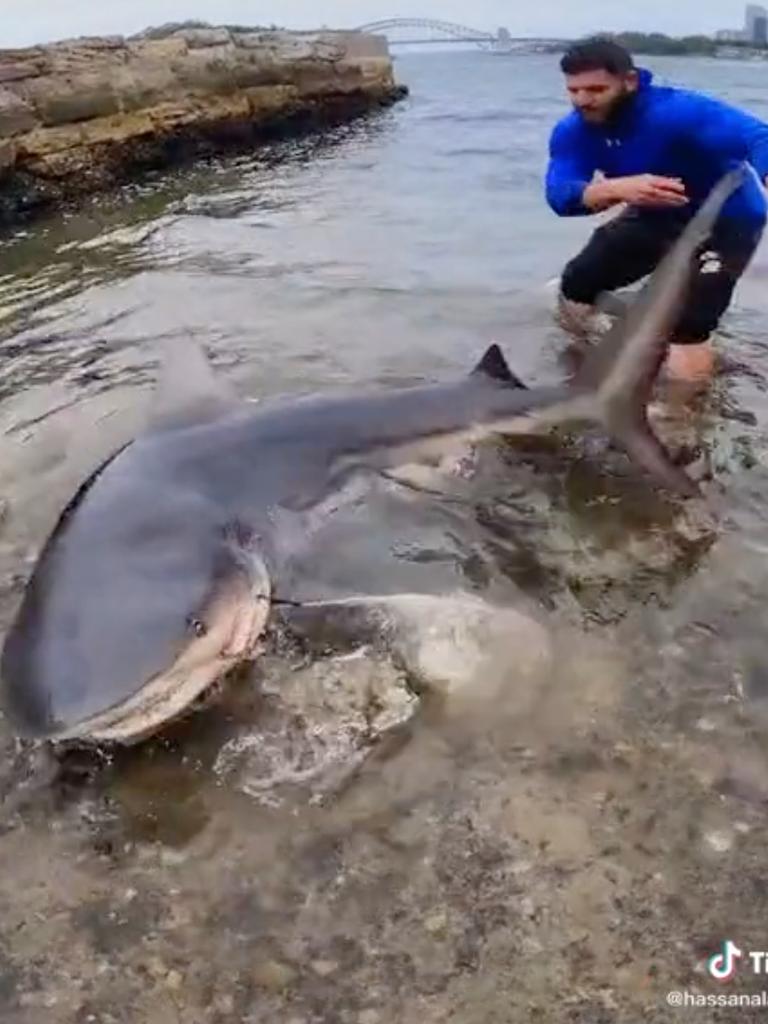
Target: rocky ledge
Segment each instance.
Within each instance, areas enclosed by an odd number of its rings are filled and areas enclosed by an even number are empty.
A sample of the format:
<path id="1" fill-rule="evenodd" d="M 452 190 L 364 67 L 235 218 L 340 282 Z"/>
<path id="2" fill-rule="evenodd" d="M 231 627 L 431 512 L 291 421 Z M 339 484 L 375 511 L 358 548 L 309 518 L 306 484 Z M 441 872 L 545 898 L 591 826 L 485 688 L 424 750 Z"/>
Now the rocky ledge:
<path id="1" fill-rule="evenodd" d="M 297 33 L 273 30 L 183 27 L 136 37 L 86 38 L 19 50 L 0 50 L 0 224 L 11 224 L 62 203 L 135 179 L 140 173 L 201 155 L 251 147 L 265 139 L 333 124 L 402 98 L 408 90 L 396 84 L 386 38 L 352 32 Z"/>

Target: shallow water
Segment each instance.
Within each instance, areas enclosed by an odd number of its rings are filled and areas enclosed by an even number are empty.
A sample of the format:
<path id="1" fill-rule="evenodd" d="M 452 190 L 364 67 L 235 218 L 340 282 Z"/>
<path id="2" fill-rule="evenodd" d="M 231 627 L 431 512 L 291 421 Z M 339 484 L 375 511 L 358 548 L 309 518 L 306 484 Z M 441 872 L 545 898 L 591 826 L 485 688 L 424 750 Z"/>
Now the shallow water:
<path id="1" fill-rule="evenodd" d="M 360 618 L 319 624 L 301 637 L 278 630 L 261 660 L 164 737 L 118 756 L 72 756 L 55 785 L 35 785 L 0 837 L 0 1011 L 8 1022 L 165 1021 L 377 1024 L 392 1021 L 668 1021 L 668 990 L 722 991 L 696 969 L 728 937 L 745 950 L 765 947 L 766 658 L 761 625 L 766 592 L 766 301 L 763 247 L 724 324 L 718 344 L 739 365 L 720 379 L 683 432 L 708 451 L 714 476 L 709 505 L 665 502 L 599 439 L 488 445 L 468 471 L 439 480 L 442 495 L 383 482 L 326 523 L 293 582 L 303 594 L 466 594 L 502 609 L 485 623 L 456 603 L 417 616 L 397 653 L 364 632 Z M 84 471 L 142 420 L 162 338 L 192 336 L 242 394 L 257 398 L 374 382 L 388 386 L 468 373 L 491 339 L 501 343 L 514 370 L 530 384 L 561 378 L 564 338 L 552 321 L 552 281 L 591 225 L 555 219 L 543 205 L 540 180 L 549 127 L 564 107 L 555 63 L 539 56 L 505 59 L 470 53 L 402 57 L 396 67 L 413 92 L 403 105 L 325 136 L 271 147 L 251 157 L 177 170 L 23 230 L 5 242 L 0 263 L 0 627 L 8 622 L 41 539 Z M 768 116 L 760 64 L 653 61 L 665 78 L 713 90 Z M 22 781 L 12 736 L 3 728 L 3 791 L 17 795 Z M 731 988 L 761 987 L 745 973 Z M 717 1010 L 698 1009 L 697 1019 L 718 1021 Z"/>

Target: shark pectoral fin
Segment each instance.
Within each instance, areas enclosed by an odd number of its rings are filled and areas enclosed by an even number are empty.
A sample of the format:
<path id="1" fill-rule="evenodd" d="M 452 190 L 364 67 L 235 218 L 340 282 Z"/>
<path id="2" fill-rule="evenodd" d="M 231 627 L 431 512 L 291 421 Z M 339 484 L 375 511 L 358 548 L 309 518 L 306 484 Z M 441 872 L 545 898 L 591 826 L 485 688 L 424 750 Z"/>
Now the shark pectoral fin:
<path id="1" fill-rule="evenodd" d="M 364 495 L 374 481 L 381 475 L 378 467 L 360 462 L 349 460 L 334 467 L 329 473 L 328 477 L 315 487 L 311 487 L 282 501 L 281 505 L 291 513 L 305 513 L 312 511 L 318 514 L 346 505 Z"/>
<path id="2" fill-rule="evenodd" d="M 148 429 L 152 431 L 172 429 L 214 420 L 232 413 L 243 402 L 229 386 L 214 374 L 212 367 L 202 348 L 192 337 L 184 338 L 179 337 L 164 342 L 158 379 L 148 419 Z"/>
<path id="3" fill-rule="evenodd" d="M 615 426 L 612 432 L 613 436 L 637 465 L 644 469 L 665 488 L 684 497 L 695 497 L 701 494 L 700 486 L 681 468 L 673 463 L 667 451 L 652 430 L 645 416 L 629 420 L 625 420 L 623 424 Z"/>

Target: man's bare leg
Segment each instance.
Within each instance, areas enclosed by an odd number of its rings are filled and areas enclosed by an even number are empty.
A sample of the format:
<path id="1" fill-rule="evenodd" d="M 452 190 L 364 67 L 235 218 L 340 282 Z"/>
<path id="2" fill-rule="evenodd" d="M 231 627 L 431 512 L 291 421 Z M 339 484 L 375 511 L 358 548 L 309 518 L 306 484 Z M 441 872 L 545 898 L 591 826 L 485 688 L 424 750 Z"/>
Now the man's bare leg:
<path id="1" fill-rule="evenodd" d="M 594 307 L 588 304 L 577 303 L 564 297 L 561 293 L 558 297 L 557 318 L 560 325 L 570 334 L 582 339 L 587 339 L 589 321 L 594 312 Z"/>
<path id="2" fill-rule="evenodd" d="M 673 384 L 679 384 L 687 390 L 698 391 L 708 386 L 714 376 L 716 365 L 716 353 L 711 341 L 707 340 L 687 343 L 675 342 L 669 344 L 661 372 L 662 378 Z M 607 326 L 606 315 L 596 306 L 575 302 L 560 295 L 558 305 L 558 320 L 563 329 L 580 342 L 590 342 Z"/>
<path id="3" fill-rule="evenodd" d="M 716 357 L 714 348 L 710 340 L 686 344 L 676 343 L 670 344 L 663 368 L 663 372 L 667 380 L 687 385 L 705 387 L 711 380 L 715 373 Z"/>
<path id="4" fill-rule="evenodd" d="M 604 312 L 594 305 L 580 303 L 566 298 L 560 293 L 558 301 L 557 319 L 561 327 L 578 341 L 583 342 L 593 341 L 596 335 L 604 332 L 610 324 L 610 320 Z"/>

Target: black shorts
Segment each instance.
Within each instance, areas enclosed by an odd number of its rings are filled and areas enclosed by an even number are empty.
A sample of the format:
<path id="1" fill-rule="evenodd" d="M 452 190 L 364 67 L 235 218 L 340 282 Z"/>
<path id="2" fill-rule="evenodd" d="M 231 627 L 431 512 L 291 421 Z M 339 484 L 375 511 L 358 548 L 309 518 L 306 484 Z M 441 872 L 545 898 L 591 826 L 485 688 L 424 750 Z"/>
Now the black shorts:
<path id="1" fill-rule="evenodd" d="M 596 230 L 583 250 L 565 266 L 561 281 L 563 297 L 579 303 L 593 304 L 601 293 L 625 287 L 642 279 L 652 272 L 684 228 L 686 222 L 672 214 L 668 216 L 649 215 L 631 208 Z M 697 264 L 687 301 L 670 340 L 680 343 L 705 341 L 715 329 L 730 304 L 736 284 L 748 265 L 761 239 L 762 228 L 744 227 L 721 221 L 699 252 Z"/>

